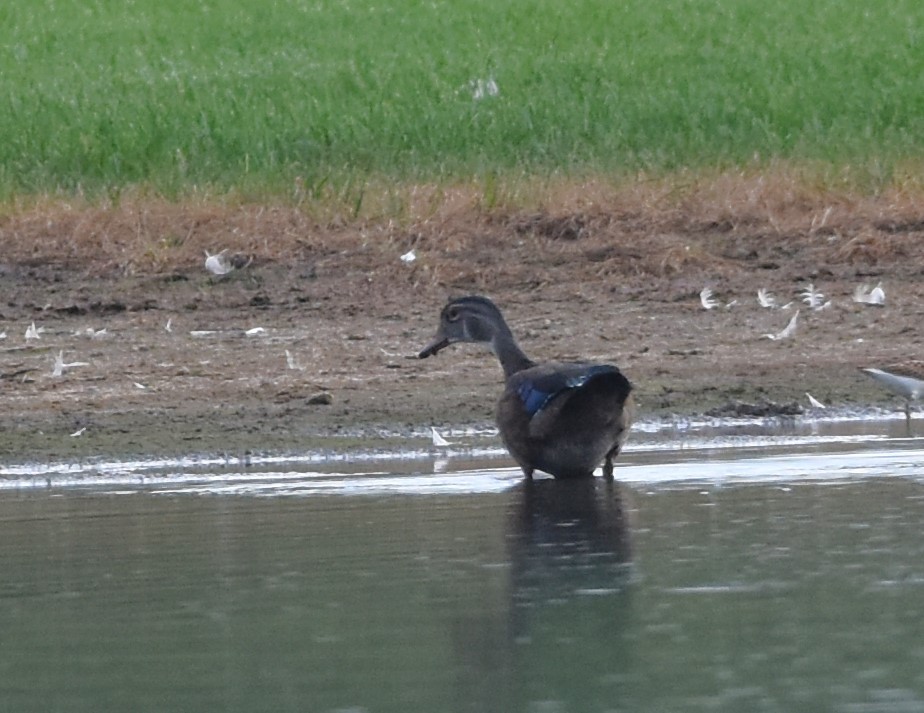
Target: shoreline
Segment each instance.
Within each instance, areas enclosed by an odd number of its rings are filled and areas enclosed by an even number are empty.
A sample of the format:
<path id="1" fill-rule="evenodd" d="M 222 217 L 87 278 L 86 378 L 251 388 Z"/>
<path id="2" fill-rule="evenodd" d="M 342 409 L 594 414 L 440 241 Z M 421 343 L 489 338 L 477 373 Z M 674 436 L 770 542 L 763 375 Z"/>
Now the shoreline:
<path id="1" fill-rule="evenodd" d="M 445 448 L 433 445 L 430 425 L 423 424 L 404 428 L 370 427 L 343 431 L 337 434 L 317 434 L 300 442 L 262 450 L 223 448 L 214 443 L 209 447 L 197 448 L 192 440 L 185 451 L 166 448 L 121 452 L 115 447 L 102 452 L 94 445 L 99 442 L 90 434 L 86 441 L 74 440 L 72 448 L 61 448 L 57 456 L 11 457 L 0 463 L 0 480 L 7 481 L 6 476 L 41 474 L 46 469 L 79 472 L 124 464 L 183 464 L 193 467 L 224 465 L 246 469 L 276 463 L 313 464 L 323 468 L 347 463 L 351 468 L 361 463 L 384 462 L 420 462 L 432 459 L 504 459 L 507 453 L 492 422 L 476 424 L 448 424 L 437 431 L 452 444 Z M 741 431 L 747 438 L 802 438 L 808 428 L 815 439 L 819 430 L 832 429 L 862 430 L 866 428 L 892 431 L 889 436 L 905 437 L 905 417 L 902 409 L 851 405 L 822 409 L 805 409 L 802 413 L 736 417 L 670 413 L 644 418 L 635 422 L 626 449 L 627 453 L 661 450 L 660 443 L 669 450 L 714 449 L 716 445 L 695 442 L 703 434 L 724 434 L 730 437 Z M 916 424 L 924 420 L 924 412 L 912 409 L 911 438 L 924 428 Z M 51 434 L 52 439 L 72 439 L 71 435 Z M 683 442 L 684 436 L 693 436 L 694 444 Z"/>

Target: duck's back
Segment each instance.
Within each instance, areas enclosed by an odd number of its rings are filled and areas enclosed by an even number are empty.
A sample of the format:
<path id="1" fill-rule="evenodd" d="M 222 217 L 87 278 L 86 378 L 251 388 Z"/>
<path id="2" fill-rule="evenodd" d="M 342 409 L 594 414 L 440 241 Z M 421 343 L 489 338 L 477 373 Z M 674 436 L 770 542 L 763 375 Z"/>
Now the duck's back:
<path id="1" fill-rule="evenodd" d="M 503 440 L 514 457 L 527 473 L 538 469 L 559 477 L 576 477 L 589 475 L 610 453 L 617 453 L 626 437 L 631 420 L 631 384 L 616 366 L 584 363 L 549 363 L 523 370 L 510 377 L 497 408 L 497 421 Z"/>

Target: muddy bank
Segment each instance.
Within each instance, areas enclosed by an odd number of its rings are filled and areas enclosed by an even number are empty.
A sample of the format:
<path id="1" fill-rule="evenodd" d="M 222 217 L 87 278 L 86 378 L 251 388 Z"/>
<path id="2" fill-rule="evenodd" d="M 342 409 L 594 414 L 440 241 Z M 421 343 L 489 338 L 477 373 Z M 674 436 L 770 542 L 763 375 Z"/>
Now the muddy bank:
<path id="1" fill-rule="evenodd" d="M 199 225 L 172 257 L 157 264 L 115 260 L 121 223 L 115 215 L 92 240 L 77 240 L 84 223 L 57 215 L 44 222 L 30 212 L 0 220 L 0 242 L 7 260 L 0 267 L 0 399 L 0 454 L 5 461 L 135 454 L 303 450 L 342 446 L 357 437 L 367 445 L 433 426 L 491 423 L 501 372 L 491 356 L 470 345 L 450 349 L 435 359 L 420 361 L 412 357 L 433 333 L 440 308 L 448 295 L 486 293 L 502 306 L 525 351 L 536 359 L 593 359 L 617 363 L 635 383 L 641 417 L 720 412 L 741 403 L 792 411 L 807 405 L 805 391 L 831 406 L 899 405 L 856 368 L 914 357 L 921 349 L 921 316 L 924 294 L 924 222 L 914 220 L 907 207 L 843 214 L 821 231 L 809 219 L 819 211 L 803 207 L 788 222 L 767 213 L 734 220 L 699 210 L 688 214 L 617 210 L 473 213 L 466 220 L 408 226 L 306 226 L 300 243 L 288 233 L 296 218 L 282 219 L 274 212 L 265 224 L 246 211 L 247 230 L 275 248 L 260 249 L 259 241 L 228 238 L 242 214 L 238 208 Z M 227 244 L 253 262 L 223 278 L 209 276 L 202 267 L 202 245 L 216 250 Z M 881 281 L 887 294 L 884 308 L 852 302 L 856 285 Z M 810 281 L 833 303 L 821 312 L 807 309 L 798 295 Z M 801 306 L 796 336 L 775 342 L 762 336 L 780 331 Z M 755 296 L 758 287 L 768 288 L 788 310 L 761 308 Z M 698 292 L 712 286 L 721 306 L 703 310 Z M 162 245 L 164 228 L 151 220 L 151 244 Z M 66 363 L 87 362 L 52 375 L 58 352 Z M 40 331 L 38 339 L 24 339 L 32 321 Z M 413 248 L 417 259 L 408 265 L 398 257 Z M 125 254 L 138 250 L 126 237 Z"/>

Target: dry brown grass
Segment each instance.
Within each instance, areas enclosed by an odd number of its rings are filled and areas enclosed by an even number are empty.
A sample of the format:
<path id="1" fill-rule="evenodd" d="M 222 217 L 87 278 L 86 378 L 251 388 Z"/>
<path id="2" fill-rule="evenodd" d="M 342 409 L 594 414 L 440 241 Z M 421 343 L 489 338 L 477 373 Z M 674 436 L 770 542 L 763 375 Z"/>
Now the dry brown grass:
<path id="1" fill-rule="evenodd" d="M 836 270 L 916 269 L 924 255 L 919 239 L 924 231 L 924 188 L 908 181 L 874 194 L 823 187 L 811 174 L 782 167 L 767 171 L 740 171 L 615 182 L 604 179 L 518 179 L 487 195 L 483 185 L 367 185 L 360 208 L 346 200 L 251 203 L 228 197 L 195 197 L 179 203 L 128 191 L 112 204 L 92 204 L 78 200 L 40 199 L 8 206 L 0 219 L 0 249 L 7 264 L 70 266 L 96 275 L 166 273 L 200 268 L 204 252 L 225 249 L 251 257 L 258 262 L 309 261 L 316 265 L 348 258 L 354 270 L 400 270 L 393 257 L 413 247 L 419 256 L 413 279 L 483 289 L 499 281 L 527 286 L 555 279 L 556 268 L 578 260 L 587 265 L 587 279 L 696 276 L 721 277 L 734 272 L 742 262 L 771 269 L 795 262 Z"/>

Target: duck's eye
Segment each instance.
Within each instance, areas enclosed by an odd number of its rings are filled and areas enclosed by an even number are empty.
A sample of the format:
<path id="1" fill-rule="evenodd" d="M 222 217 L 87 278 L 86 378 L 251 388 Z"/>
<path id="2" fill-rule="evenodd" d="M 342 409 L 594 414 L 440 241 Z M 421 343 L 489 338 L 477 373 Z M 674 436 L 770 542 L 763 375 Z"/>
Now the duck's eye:
<path id="1" fill-rule="evenodd" d="M 446 316 L 447 320 L 451 322 L 457 321 L 460 318 L 461 312 L 458 307 L 450 307 L 447 311 Z"/>

